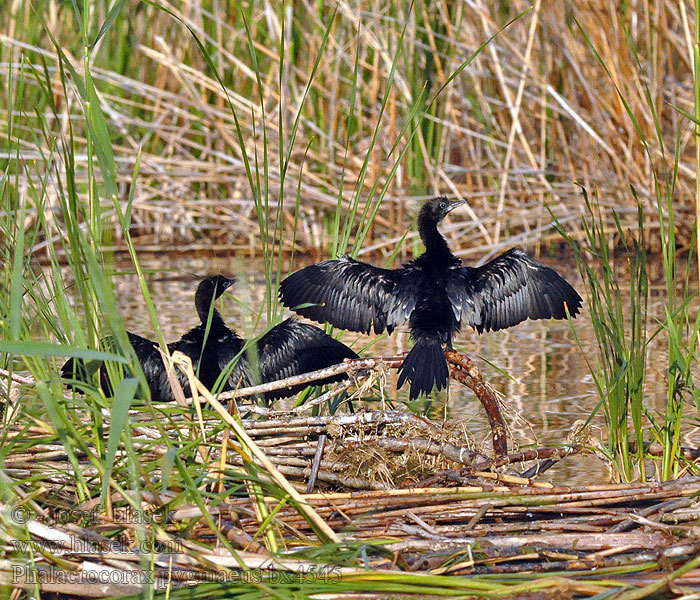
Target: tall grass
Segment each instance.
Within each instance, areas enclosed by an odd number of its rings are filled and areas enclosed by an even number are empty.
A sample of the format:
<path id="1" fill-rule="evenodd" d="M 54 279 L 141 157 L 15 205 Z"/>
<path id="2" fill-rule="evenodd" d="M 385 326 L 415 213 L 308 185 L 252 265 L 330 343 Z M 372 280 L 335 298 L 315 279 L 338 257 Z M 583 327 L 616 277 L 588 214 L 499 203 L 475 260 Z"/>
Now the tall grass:
<path id="1" fill-rule="evenodd" d="M 643 408 L 645 404 L 645 372 L 648 358 L 647 349 L 650 338 L 648 331 L 648 311 L 649 289 L 645 251 L 638 238 L 629 240 L 629 232 L 624 231 L 617 220 L 617 235 L 623 246 L 622 257 L 615 258 L 616 250 L 609 245 L 610 234 L 605 230 L 599 207 L 592 205 L 585 189 L 582 189 L 587 211 L 582 221 L 586 237 L 584 243 L 578 243 L 562 227 L 560 231 L 573 250 L 577 264 L 588 291 L 587 303 L 598 347 L 597 361 L 588 363 L 601 399 L 598 406 L 589 417 L 589 422 L 601 406 L 604 412 L 607 429 L 607 447 L 610 461 L 616 468 L 619 478 L 626 481 L 634 480 L 638 474 L 645 480 L 643 441 Z M 630 431 L 634 432 L 638 452 L 634 458 L 630 449 Z M 644 232 L 640 208 L 639 215 L 640 236 Z M 629 282 L 626 290 L 621 290 L 620 283 Z"/>
<path id="2" fill-rule="evenodd" d="M 38 402 L 17 405 L 13 418 L 36 418 L 51 425 L 45 429 L 49 437 L 32 440 L 39 445 L 55 436 L 67 452 L 76 481 L 65 489 L 48 484 L 51 490 L 42 501 L 50 504 L 68 492 L 78 504 L 98 498 L 110 515 L 112 493 L 135 511 L 142 510 L 144 492 L 159 494 L 143 474 L 161 472 L 160 458 L 146 457 L 134 447 L 128 417 L 142 373 L 118 312 L 109 273 L 111 267 L 109 253 L 104 252 L 106 212 L 112 201 L 119 218 L 120 232 L 130 249 L 153 324 L 164 348 L 155 312 L 129 234 L 132 206 L 130 197 L 124 208 L 118 201 L 112 144 L 103 112 L 91 80 L 89 60 L 85 59 L 81 75 L 58 45 L 61 87 L 75 86 L 86 125 L 87 175 L 84 183 L 78 181 L 75 154 L 77 144 L 72 120 L 63 132 L 50 85 L 43 88 L 54 119 L 52 124 L 37 110 L 37 133 L 50 150 L 45 157 L 26 167 L 48 175 L 25 195 L 17 194 L 6 172 L 2 182 L 3 214 L 3 279 L 11 293 L 0 301 L 0 311 L 9 318 L 2 321 L 3 366 L 14 365 L 13 357 L 21 358 L 24 367 L 35 377 Z M 174 407 L 163 412 L 154 409 L 147 400 L 140 410 L 161 435 L 174 459 L 163 489 L 178 488 L 184 492 L 180 500 L 200 506 L 211 531 L 218 529 L 209 515 L 201 481 L 208 471 L 193 460 L 215 432 L 202 432 L 194 425 L 189 430 L 180 428 L 175 440 L 164 428 L 179 411 Z M 84 397 L 64 396 L 55 357 L 107 358 L 115 396 L 110 402 L 96 386 L 83 385 Z M 48 69 L 18 72 L 18 84 L 9 90 L 10 104 L 27 105 L 25 79 L 28 72 L 40 86 L 52 78 Z M 42 237 L 50 264 L 43 278 L 33 274 L 27 243 L 33 244 Z M 260 491 L 263 484 L 249 458 L 249 471 L 232 478 L 227 488 L 231 493 L 247 484 Z M 106 335 L 113 341 L 115 355 L 80 349 L 94 346 Z M 87 54 L 91 40 L 85 26 L 91 4 L 85 2 L 79 22 Z M 75 286 L 70 299 L 58 254 L 65 256 Z M 26 203 L 34 202 L 38 219 L 26 234 Z M 78 456 L 87 456 L 98 477 L 86 477 Z M 9 455 L 22 439 L 10 436 L 2 452 Z M 278 549 L 269 524 L 261 524 L 272 550 Z M 127 361 L 135 377 L 123 378 L 117 367 Z M 61 221 L 66 235 L 55 239 L 53 218 Z M 223 534 L 217 540 L 235 556 L 239 556 Z M 140 542 L 145 540 L 146 530 L 138 525 L 134 531 Z M 266 484 L 268 492 L 283 498 L 286 492 Z M 36 343 L 36 338 L 60 341 L 70 345 Z M 148 555 L 142 555 L 142 567 L 152 569 Z M 58 177 L 49 179 L 54 164 L 60 165 Z M 108 15 L 103 27 L 108 28 L 113 15 Z M 56 475 L 49 471 L 43 475 L 50 480 Z M 7 428 L 14 424 L 8 419 L 3 425 Z M 13 167 L 23 168 L 16 158 Z"/>
<path id="3" fill-rule="evenodd" d="M 474 212 L 458 231 L 459 244 L 475 253 L 494 241 L 496 229 L 533 243 L 546 231 L 545 199 L 560 218 L 577 223 L 571 207 L 577 205 L 575 178 L 597 186 L 605 206 L 635 207 L 627 191 L 630 184 L 640 191 L 649 231 L 655 231 L 656 210 L 646 190 L 647 175 L 643 150 L 634 141 L 634 129 L 613 89 L 590 62 L 590 52 L 570 17 L 575 14 L 587 31 L 612 33 L 598 46 L 616 81 L 625 81 L 629 105 L 637 115 L 646 111 L 645 71 L 631 68 L 622 25 L 627 25 L 643 63 L 649 66 L 648 93 L 658 103 L 662 98 L 687 109 L 693 100 L 684 81 L 688 57 L 680 50 L 693 47 L 684 24 L 684 6 L 665 0 L 650 21 L 641 6 L 626 7 L 621 16 L 607 3 L 576 11 L 559 2 L 516 22 L 424 111 L 407 125 L 416 131 L 394 176 L 389 176 L 396 160 L 390 150 L 420 94 L 429 100 L 464 60 L 503 24 L 529 8 L 526 1 L 487 6 L 490 12 L 450 3 L 435 11 L 421 0 L 413 8 L 389 1 L 385 11 L 356 11 L 344 3 L 299 1 L 277 11 L 264 3 L 201 2 L 196 5 L 166 0 L 162 5 L 195 33 L 201 45 L 158 6 L 133 0 L 114 3 L 115 17 L 95 43 L 112 5 L 94 4 L 87 18 L 91 42 L 87 52 L 76 21 L 87 22 L 55 0 L 16 0 L 0 4 L 0 19 L 9 24 L 0 41 L 0 69 L 25 57 L 33 64 L 45 59 L 55 85 L 57 51 L 34 15 L 48 15 L 49 27 L 66 55 L 88 63 L 117 149 L 116 176 L 122 187 L 131 178 L 131 167 L 141 152 L 142 172 L 133 200 L 134 242 L 137 248 L 250 248 L 250 231 L 258 222 L 259 203 L 250 190 L 272 189 L 269 204 L 287 222 L 294 220 L 296 189 L 301 191 L 304 228 L 275 244 L 328 255 L 335 244 L 334 205 L 339 197 L 350 207 L 359 180 L 362 205 L 349 229 L 351 237 L 364 230 L 365 199 L 376 182 L 390 183 L 377 219 L 365 234 L 366 246 L 388 254 L 409 225 L 415 202 L 427 193 L 443 192 L 469 199 Z M 694 194 L 692 150 L 684 139 L 679 159 L 678 200 L 689 207 Z M 83 121 L 69 90 L 53 85 L 57 103 L 77 124 Z M 45 109 L 47 100 L 31 79 L 24 94 L 29 106 Z M 658 120 L 664 135 L 673 127 L 677 115 L 661 102 Z M 14 131 L 23 142 L 20 155 L 29 158 L 36 152 L 28 127 Z M 81 178 L 88 137 L 79 126 L 77 161 Z M 252 154 L 244 157 L 229 101 L 235 106 L 240 133 Z M 654 150 L 653 119 L 639 120 Z M 244 183 L 255 166 L 256 142 L 260 169 L 253 185 Z M 678 232 L 684 244 L 690 239 L 690 228 L 682 221 Z M 636 217 L 622 210 L 623 225 L 636 226 Z M 104 215 L 118 229 L 114 212 Z M 267 142 L 267 175 L 264 164 L 264 138 Z M 334 12 L 331 36 L 324 34 Z M 251 47 L 258 59 L 253 69 Z"/>
<path id="4" fill-rule="evenodd" d="M 650 283 L 643 240 L 645 231 L 641 208 L 638 212 L 638 227 L 636 233 L 624 229 L 618 220 L 614 232 L 606 231 L 597 202 L 591 202 L 583 188 L 586 211 L 582 221 L 586 236 L 583 241 L 574 240 L 562 227 L 559 231 L 573 249 L 580 273 L 587 287 L 589 311 L 598 347 L 597 360 L 587 360 L 600 397 L 599 404 L 589 417 L 589 422 L 601 406 L 605 416 L 608 458 L 619 479 L 629 481 L 639 478 L 671 479 L 688 470 L 696 472 L 697 468 L 684 459 L 681 452 L 682 427 L 697 419 L 699 389 L 696 382 L 698 365 L 697 352 L 700 318 L 693 306 L 696 293 L 691 282 L 689 260 L 680 274 L 673 235 L 673 206 L 667 202 L 661 215 L 664 268 L 664 292 L 663 313 L 652 318 L 648 313 Z M 665 410 L 659 413 L 651 408 L 652 398 L 646 380 L 647 368 L 663 372 L 668 386 Z M 660 443 L 664 453 L 650 464 L 645 448 L 651 443 Z M 667 345 L 662 362 L 651 350 L 654 338 L 662 338 Z"/>
<path id="5" fill-rule="evenodd" d="M 691 233 L 691 254 L 683 272 L 677 254 L 676 221 L 681 130 L 679 125 L 674 148 L 667 149 L 663 136 L 658 107 L 648 88 L 644 88 L 647 103 L 645 116 L 652 120 L 654 139 L 649 138 L 636 113 L 632 109 L 625 90 L 616 84 L 611 65 L 603 59 L 584 28 L 577 24 L 601 69 L 609 78 L 647 156 L 657 214 L 658 238 L 664 273 L 664 314 L 654 316 L 657 324 L 650 332 L 648 319 L 649 283 L 646 260 L 648 234 L 643 213 L 643 204 L 634 188 L 630 192 L 637 206 L 637 226 L 635 231 L 626 230 L 621 224 L 618 213 L 613 211 L 615 229 L 606 228 L 601 204 L 592 205 L 584 188 L 583 193 L 586 210 L 581 221 L 585 237 L 583 243 L 576 242 L 560 225 L 559 230 L 574 251 L 580 272 L 587 285 L 590 312 L 599 350 L 597 364 L 589 364 L 606 418 L 609 458 L 620 479 L 647 478 L 644 443 L 659 442 L 664 450 L 662 456 L 654 465 L 653 477 L 669 479 L 688 469 L 697 470 L 694 466 L 686 463 L 681 454 L 681 427 L 688 417 L 697 418 L 699 389 L 696 385 L 700 318 L 692 303 L 697 293 L 691 285 L 690 270 L 695 233 Z M 667 381 L 666 409 L 659 415 L 650 410 L 645 383 L 645 373 L 648 363 L 658 370 L 662 367 L 649 350 L 650 341 L 659 335 L 666 341 L 667 354 L 663 372 Z M 634 42 L 625 29 L 628 51 L 636 67 L 642 69 Z M 622 246 L 623 256 L 616 259 L 616 245 Z M 631 431 L 636 445 L 629 446 Z M 626 293 L 622 294 L 621 285 L 628 285 Z"/>

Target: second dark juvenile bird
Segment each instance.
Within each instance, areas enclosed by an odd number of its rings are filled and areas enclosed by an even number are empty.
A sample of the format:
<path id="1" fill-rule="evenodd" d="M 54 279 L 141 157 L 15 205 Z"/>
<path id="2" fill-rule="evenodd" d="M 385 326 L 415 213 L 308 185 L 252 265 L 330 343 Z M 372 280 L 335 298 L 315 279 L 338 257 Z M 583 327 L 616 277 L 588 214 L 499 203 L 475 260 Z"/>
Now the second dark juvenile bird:
<path id="1" fill-rule="evenodd" d="M 464 322 L 480 332 L 508 328 L 527 319 L 566 318 L 566 307 L 572 317 L 578 314 L 582 301 L 578 293 L 558 273 L 516 248 L 507 251 L 480 267 L 467 267 L 451 251 L 436 225 L 452 210 L 464 203 L 437 197 L 425 203 L 418 214 L 418 231 L 426 250 L 422 255 L 397 269 L 382 269 L 347 256 L 310 265 L 288 276 L 280 285 L 280 297 L 283 303 L 300 315 L 344 329 L 366 333 L 392 332 L 399 325 L 407 323 L 415 343 L 399 370 L 398 388 L 410 380 L 410 399 L 446 386 L 449 373 L 443 347 L 451 348 L 453 336 Z"/>
<path id="2" fill-rule="evenodd" d="M 175 342 L 168 344 L 169 352 L 181 351 L 189 357 L 199 378 L 208 389 L 212 389 L 222 373 L 236 357 L 240 356 L 223 386 L 222 391 L 274 381 L 328 367 L 342 362 L 346 358 L 358 358 L 356 353 L 315 326 L 298 322 L 292 317 L 277 324 L 253 343 L 257 356 L 255 369 L 250 363 L 246 341 L 228 327 L 213 304 L 236 280 L 220 275 L 205 278 L 199 285 L 195 294 L 195 305 L 201 323 L 191 329 Z M 170 401 L 174 399 L 157 343 L 127 331 L 129 340 L 141 364 L 153 401 Z M 62 366 L 62 378 L 85 381 L 87 377 L 85 366 L 81 360 L 70 359 Z M 295 394 L 307 386 L 300 385 L 269 392 L 265 395 L 267 399 L 287 397 Z M 111 393 L 110 383 L 104 364 L 100 369 L 100 385 L 107 393 Z M 190 395 L 189 383 L 184 374 L 176 370 L 177 377 L 186 395 Z M 319 385 L 344 379 L 343 374 L 313 383 Z"/>

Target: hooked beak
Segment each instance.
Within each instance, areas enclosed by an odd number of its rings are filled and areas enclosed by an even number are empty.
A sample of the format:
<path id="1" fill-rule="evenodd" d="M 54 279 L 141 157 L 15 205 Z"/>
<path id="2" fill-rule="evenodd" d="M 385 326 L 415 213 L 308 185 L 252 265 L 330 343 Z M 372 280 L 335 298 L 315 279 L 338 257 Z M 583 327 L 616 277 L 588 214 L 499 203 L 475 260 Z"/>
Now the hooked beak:
<path id="1" fill-rule="evenodd" d="M 221 293 L 222 293 L 232 286 L 236 282 L 236 278 L 230 278 L 221 274 L 219 277 L 218 285 L 221 289 Z"/>
<path id="2" fill-rule="evenodd" d="M 452 201 L 449 203 L 445 214 L 446 214 L 458 207 L 467 204 L 466 200 L 461 200 L 457 201 Z"/>

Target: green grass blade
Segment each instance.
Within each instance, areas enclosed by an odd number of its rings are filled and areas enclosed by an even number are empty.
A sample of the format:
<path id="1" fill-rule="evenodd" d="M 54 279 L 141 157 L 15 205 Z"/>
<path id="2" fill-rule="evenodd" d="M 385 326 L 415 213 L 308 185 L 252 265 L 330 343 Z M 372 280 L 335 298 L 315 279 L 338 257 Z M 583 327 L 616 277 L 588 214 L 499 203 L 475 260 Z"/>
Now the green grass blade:
<path id="1" fill-rule="evenodd" d="M 5 352 L 11 354 L 24 356 L 63 357 L 69 357 L 78 358 L 86 360 L 107 360 L 124 364 L 128 361 L 123 357 L 115 354 L 102 351 L 83 349 L 79 349 L 57 344 L 46 342 L 37 342 L 28 340 L 22 341 L 14 341 L 0 340 L 0 352 Z"/>
<path id="2" fill-rule="evenodd" d="M 94 40 L 88 47 L 91 52 L 105 34 L 114 23 L 119 16 L 127 0 L 116 0 L 109 12 L 105 20 L 101 26 Z"/>
<path id="3" fill-rule="evenodd" d="M 138 380 L 131 378 L 127 378 L 120 381 L 115 392 L 113 403 L 111 409 L 111 423 L 107 443 L 105 459 L 105 471 L 102 482 L 101 503 L 105 502 L 109 488 L 109 482 L 112 474 L 112 470 L 121 439 L 121 435 L 128 423 L 129 412 L 137 390 L 138 384 Z"/>

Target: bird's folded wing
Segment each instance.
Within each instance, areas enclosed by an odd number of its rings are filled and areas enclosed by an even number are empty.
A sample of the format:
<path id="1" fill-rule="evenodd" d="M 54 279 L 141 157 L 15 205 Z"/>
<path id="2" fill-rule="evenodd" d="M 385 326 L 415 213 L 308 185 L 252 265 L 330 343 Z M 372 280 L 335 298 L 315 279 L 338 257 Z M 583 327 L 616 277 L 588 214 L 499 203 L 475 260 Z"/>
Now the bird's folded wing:
<path id="1" fill-rule="evenodd" d="M 401 308 L 396 306 L 394 292 L 400 270 L 387 270 L 357 261 L 348 256 L 311 265 L 289 275 L 280 285 L 280 297 L 283 303 L 299 314 L 322 323 L 326 322 L 343 329 L 366 333 L 373 327 L 377 334 L 387 329 L 391 330 L 406 318 Z"/>
<path id="2" fill-rule="evenodd" d="M 261 381 L 273 381 L 329 367 L 343 362 L 345 358 L 357 358 L 357 354 L 349 348 L 329 335 L 319 328 L 310 324 L 298 322 L 292 317 L 270 329 L 257 343 Z"/>
<path id="3" fill-rule="evenodd" d="M 551 268 L 531 258 L 521 250 L 515 248 L 504 253 L 482 266 L 474 268 L 462 267 L 453 270 L 448 279 L 446 289 L 456 317 L 472 326 L 479 332 L 503 329 L 517 324 L 529 318 L 534 320 L 549 318 L 561 319 L 566 317 L 566 306 L 571 316 L 576 316 L 581 306 L 582 300 L 572 286 Z"/>

